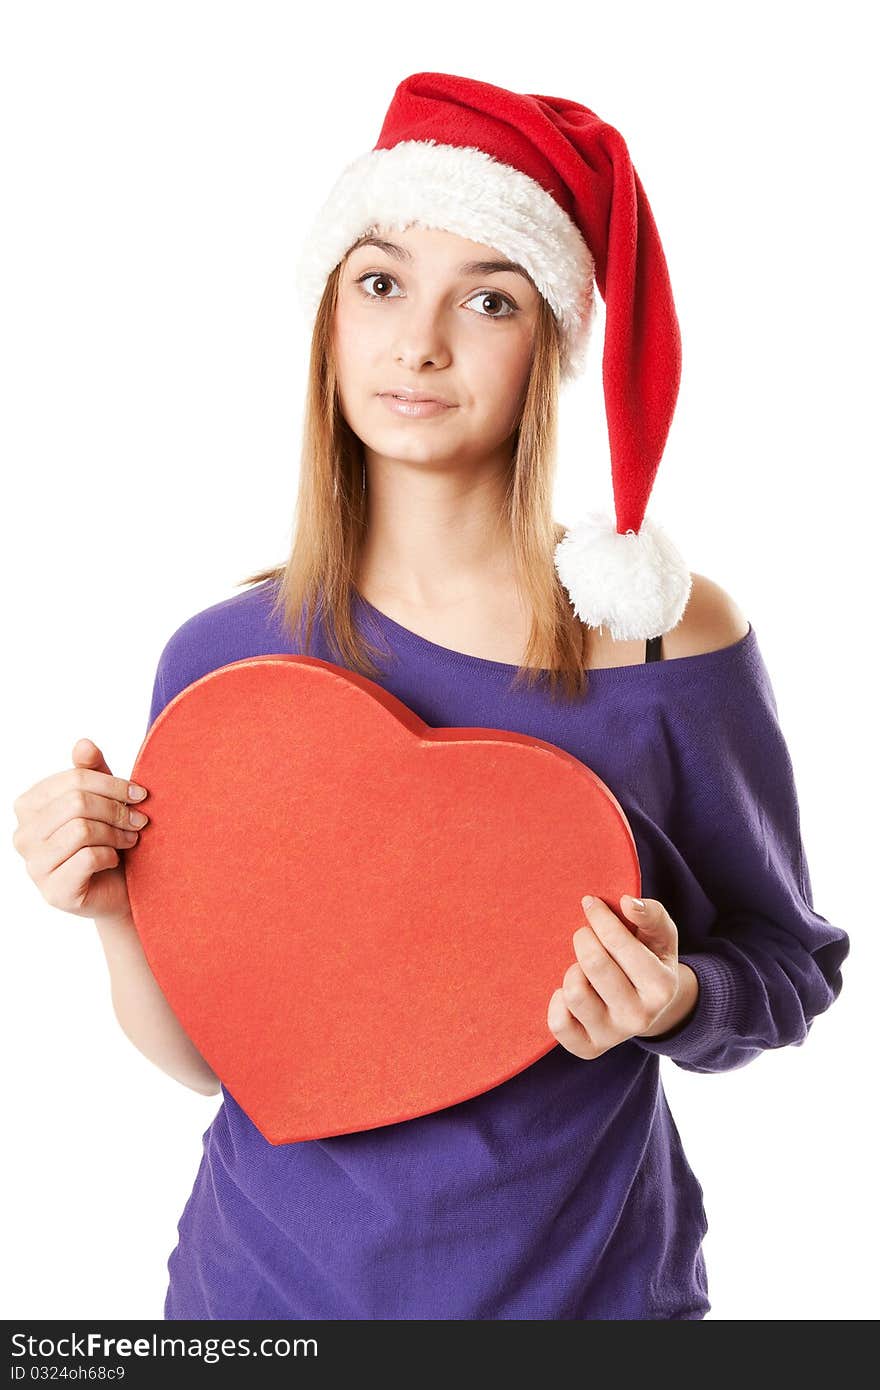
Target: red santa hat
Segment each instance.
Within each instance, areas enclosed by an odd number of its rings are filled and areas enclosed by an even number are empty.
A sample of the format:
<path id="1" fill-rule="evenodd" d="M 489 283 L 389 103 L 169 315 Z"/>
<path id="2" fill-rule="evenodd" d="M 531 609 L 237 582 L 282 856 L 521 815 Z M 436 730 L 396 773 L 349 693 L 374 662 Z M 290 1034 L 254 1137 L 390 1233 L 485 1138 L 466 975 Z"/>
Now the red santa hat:
<path id="1" fill-rule="evenodd" d="M 563 382 L 582 374 L 595 311 L 594 282 L 607 307 L 602 364 L 615 516 L 592 512 L 566 531 L 555 552 L 556 570 L 577 615 L 587 625 L 607 628 L 615 639 L 644 639 L 664 633 L 679 622 L 690 594 L 691 576 L 679 552 L 662 529 L 644 515 L 674 412 L 681 374 L 681 340 L 666 262 L 650 207 L 621 134 L 585 106 L 558 97 L 516 93 L 485 82 L 443 73 L 423 72 L 407 77 L 396 89 L 375 146 L 344 168 L 313 224 L 301 251 L 299 280 L 305 311 L 313 320 L 329 274 L 360 237 L 384 227 L 403 230 L 412 224 L 446 230 L 492 248 L 524 266 L 554 313 L 561 331 Z"/>

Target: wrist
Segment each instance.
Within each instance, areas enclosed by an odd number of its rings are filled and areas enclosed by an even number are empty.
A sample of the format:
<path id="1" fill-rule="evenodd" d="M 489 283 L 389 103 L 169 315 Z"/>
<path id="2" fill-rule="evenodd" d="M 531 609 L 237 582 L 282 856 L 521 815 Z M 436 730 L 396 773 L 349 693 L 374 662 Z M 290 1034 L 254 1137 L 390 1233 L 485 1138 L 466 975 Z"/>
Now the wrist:
<path id="1" fill-rule="evenodd" d="M 103 916 L 92 919 L 97 932 L 102 942 L 106 945 L 115 942 L 129 939 L 133 935 L 137 937 L 137 933 L 133 918 L 130 913 L 123 912 L 118 914 Z"/>
<path id="2" fill-rule="evenodd" d="M 134 926 L 133 918 L 130 912 L 121 912 L 115 914 L 96 917 L 92 919 L 95 925 L 99 930 L 104 928 L 111 929 L 118 927 Z"/>

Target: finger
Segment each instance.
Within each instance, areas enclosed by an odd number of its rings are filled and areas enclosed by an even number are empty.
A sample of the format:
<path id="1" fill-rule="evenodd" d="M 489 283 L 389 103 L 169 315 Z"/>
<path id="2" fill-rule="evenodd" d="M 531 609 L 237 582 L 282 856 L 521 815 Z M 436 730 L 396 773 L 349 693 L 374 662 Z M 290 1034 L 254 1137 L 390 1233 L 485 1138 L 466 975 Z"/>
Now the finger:
<path id="1" fill-rule="evenodd" d="M 37 783 L 16 800 L 13 807 L 20 819 L 43 809 L 48 803 L 62 794 L 73 789 L 96 793 L 124 802 L 138 803 L 142 798 L 129 795 L 129 781 L 94 768 L 80 766 L 55 773 Z M 98 757 L 103 764 L 103 759 L 98 751 Z"/>
<path id="2" fill-rule="evenodd" d="M 566 971 L 562 983 L 562 994 L 567 1008 L 583 1026 L 594 1041 L 599 1041 L 599 1036 L 609 1030 L 610 1021 L 607 1005 L 585 974 L 579 962 L 573 962 Z"/>
<path id="3" fill-rule="evenodd" d="M 636 926 L 639 940 L 650 950 L 662 959 L 678 955 L 678 931 L 675 923 L 662 903 L 654 899 L 646 898 L 637 899 L 629 895 L 623 895 L 620 899 L 620 906 L 625 918 Z M 638 901 L 644 904 L 644 909 L 637 909 L 635 905 Z"/>
<path id="4" fill-rule="evenodd" d="M 28 870 L 32 878 L 38 882 L 57 870 L 81 850 L 90 846 L 109 846 L 119 850 L 130 848 L 138 841 L 139 833 L 136 829 L 112 826 L 103 821 L 95 821 L 82 818 L 73 818 L 60 827 L 48 840 L 27 857 Z"/>
<path id="5" fill-rule="evenodd" d="M 643 998 L 662 988 L 668 980 L 670 954 L 674 959 L 676 948 L 676 934 L 674 926 L 662 905 L 655 900 L 645 899 L 646 909 L 641 913 L 631 907 L 627 915 L 639 926 L 639 930 L 648 932 L 657 949 L 653 949 L 643 940 L 635 935 L 607 904 L 600 899 L 594 899 L 593 904 L 585 910 L 591 927 L 607 952 L 617 963 L 632 985 Z M 622 898 L 620 903 L 633 902 L 631 898 Z"/>
<path id="6" fill-rule="evenodd" d="M 26 819 L 13 838 L 17 850 L 26 857 L 35 853 L 39 854 L 46 846 L 57 848 L 60 839 L 67 843 L 66 837 L 58 835 L 63 827 L 73 821 L 98 822 L 121 829 L 142 828 L 149 818 L 135 806 L 106 796 L 74 788 L 58 796 L 39 812 Z"/>
<path id="7" fill-rule="evenodd" d="M 39 809 L 56 796 L 70 781 L 69 770 L 63 770 L 40 780 L 15 800 L 14 806 L 15 812 L 32 812 Z M 82 767 L 113 776 L 100 750 L 91 740 L 84 738 L 76 741 L 72 751 L 73 768 Z"/>
<path id="8" fill-rule="evenodd" d="M 72 759 L 74 766 L 88 767 L 106 774 L 113 775 L 100 749 L 88 737 L 77 740 L 72 751 Z"/>
<path id="9" fill-rule="evenodd" d="M 111 846 L 91 845 L 83 847 L 62 863 L 51 875 L 42 891 L 49 905 L 61 907 L 65 910 L 71 910 L 71 905 L 80 906 L 92 884 L 93 875 L 107 869 L 114 868 L 122 862 L 121 852 Z"/>
<path id="10" fill-rule="evenodd" d="M 593 1059 L 606 1049 L 597 1047 L 580 1021 L 574 1017 L 568 1008 L 561 990 L 556 990 L 552 996 L 548 1008 L 547 1020 L 549 1029 L 558 1042 L 570 1052 L 584 1060 Z"/>
<path id="11" fill-rule="evenodd" d="M 602 999 L 610 1012 L 617 1012 L 631 1005 L 637 994 L 634 984 L 606 948 L 590 923 L 589 924 L 578 929 L 573 935 L 573 944 L 578 963 L 588 980 Z"/>

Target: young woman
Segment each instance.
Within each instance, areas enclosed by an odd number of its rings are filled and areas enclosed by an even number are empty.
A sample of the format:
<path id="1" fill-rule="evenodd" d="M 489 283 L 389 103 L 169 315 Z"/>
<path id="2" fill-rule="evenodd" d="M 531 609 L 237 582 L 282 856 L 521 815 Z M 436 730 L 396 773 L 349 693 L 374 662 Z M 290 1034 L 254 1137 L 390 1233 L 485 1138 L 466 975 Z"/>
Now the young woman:
<path id="1" fill-rule="evenodd" d="M 128 909 L 119 857 L 131 796 L 91 743 L 77 745 L 74 767 L 20 798 L 18 846 L 50 901 L 96 920 L 110 965 L 119 1020 L 138 1047 L 186 1085 L 222 1097 L 170 1258 L 167 1319 L 702 1319 L 710 1307 L 701 1245 L 707 1226 L 702 1189 L 687 1160 L 659 1078 L 659 1056 L 701 1073 L 743 1066 L 765 1049 L 803 1043 L 812 1022 L 838 996 L 849 938 L 814 911 L 790 760 L 754 629 L 719 585 L 690 572 L 643 512 L 678 382 L 676 324 L 653 223 L 619 136 L 585 108 L 441 74 L 416 74 L 398 87 L 379 146 L 345 173 L 308 241 L 303 274 L 317 296 L 295 535 L 287 563 L 247 579 L 247 589 L 185 620 L 164 646 L 155 679 L 150 724 L 177 693 L 209 671 L 252 654 L 305 651 L 371 675 L 432 725 L 506 728 L 549 740 L 580 758 L 614 790 L 635 835 L 646 899 L 573 904 L 572 964 L 547 1002 L 547 1026 L 560 1045 L 512 1079 L 473 1099 L 403 1123 L 299 1144 L 270 1145 L 185 1036 L 150 976 Z M 604 364 L 618 522 L 567 533 L 550 518 L 558 386 L 585 347 L 592 270 L 608 302 Z"/>

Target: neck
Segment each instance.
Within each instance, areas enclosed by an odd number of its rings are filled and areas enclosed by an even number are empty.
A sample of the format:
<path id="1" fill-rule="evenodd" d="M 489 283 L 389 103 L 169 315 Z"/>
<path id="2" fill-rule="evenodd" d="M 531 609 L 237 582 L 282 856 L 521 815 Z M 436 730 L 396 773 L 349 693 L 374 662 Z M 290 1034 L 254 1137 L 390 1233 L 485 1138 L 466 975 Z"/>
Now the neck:
<path id="1" fill-rule="evenodd" d="M 412 606 L 440 607 L 466 601 L 482 588 L 510 582 L 514 574 L 514 554 L 504 504 L 511 459 L 508 440 L 493 455 L 459 469 L 384 457 L 364 448 L 367 486 L 367 531 L 360 559 L 358 586 L 364 593 L 391 595 Z"/>

